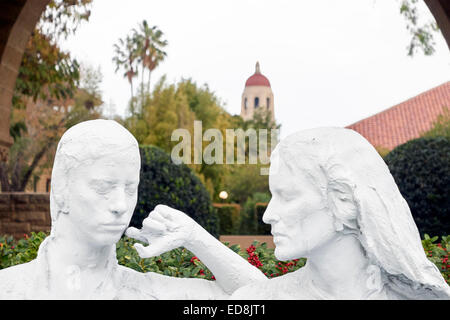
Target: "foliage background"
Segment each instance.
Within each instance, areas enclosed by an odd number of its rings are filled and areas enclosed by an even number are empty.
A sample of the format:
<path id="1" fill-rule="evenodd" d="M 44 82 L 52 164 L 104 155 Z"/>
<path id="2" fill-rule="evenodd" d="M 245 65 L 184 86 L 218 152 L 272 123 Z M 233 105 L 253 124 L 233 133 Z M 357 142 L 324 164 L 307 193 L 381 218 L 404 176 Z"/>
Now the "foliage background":
<path id="1" fill-rule="evenodd" d="M 412 215 L 419 230 L 422 237 L 425 233 L 432 234 L 448 234 L 450 227 L 450 140 L 446 137 L 440 136 L 432 138 L 418 138 L 399 146 L 389 153 L 385 158 L 388 167 L 396 182 L 401 193 L 407 202 L 411 210 Z"/>
<path id="2" fill-rule="evenodd" d="M 142 222 L 154 208 L 157 204 L 164 204 L 184 212 L 192 218 L 214 236 L 219 237 L 219 221 L 216 210 L 212 206 L 210 195 L 200 180 L 189 167 L 183 164 L 177 165 L 172 162 L 169 155 L 160 148 L 153 146 L 140 146 L 141 161 L 140 182 L 138 188 L 138 201 L 130 225 L 138 228 L 142 228 Z"/>
<path id="3" fill-rule="evenodd" d="M 189 251 L 184 248 L 179 248 L 155 257 L 147 259 L 141 259 L 132 245 L 138 241 L 124 237 L 117 244 L 117 257 L 119 264 L 129 267 L 139 272 L 155 272 L 166 275 L 177 277 L 201 278 L 210 280 L 214 280 L 213 275 L 202 262 Z M 235 244 L 229 248 L 265 273 L 266 277 L 273 278 L 297 270 L 305 265 L 306 259 L 297 259 L 290 261 L 278 261 L 274 256 L 273 249 L 268 248 L 265 243 L 254 242 L 249 248 L 241 248 Z M 0 237 L 0 269 L 19 264 L 28 262 L 36 258 L 38 247 L 47 234 L 40 232 L 16 241 L 12 238 Z M 450 236 L 443 236 L 438 244 L 438 236 L 430 237 L 426 234 L 422 242 L 427 258 L 435 264 L 448 284 L 450 284 L 450 265 L 448 261 L 448 250 L 450 250 Z"/>

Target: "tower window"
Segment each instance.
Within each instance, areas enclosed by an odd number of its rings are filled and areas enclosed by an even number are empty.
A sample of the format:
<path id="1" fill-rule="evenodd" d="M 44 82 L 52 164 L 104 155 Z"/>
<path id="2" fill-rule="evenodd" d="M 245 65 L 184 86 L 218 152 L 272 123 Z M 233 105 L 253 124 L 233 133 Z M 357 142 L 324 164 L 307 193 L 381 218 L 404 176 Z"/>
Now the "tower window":
<path id="1" fill-rule="evenodd" d="M 245 98 L 244 101 L 244 109 L 247 110 L 247 98 Z"/>
<path id="2" fill-rule="evenodd" d="M 259 107 L 259 97 L 255 97 L 254 102 L 254 107 L 257 108 Z"/>
<path id="3" fill-rule="evenodd" d="M 266 98 L 266 101 L 267 109 L 271 108 L 270 107 L 270 98 Z"/>

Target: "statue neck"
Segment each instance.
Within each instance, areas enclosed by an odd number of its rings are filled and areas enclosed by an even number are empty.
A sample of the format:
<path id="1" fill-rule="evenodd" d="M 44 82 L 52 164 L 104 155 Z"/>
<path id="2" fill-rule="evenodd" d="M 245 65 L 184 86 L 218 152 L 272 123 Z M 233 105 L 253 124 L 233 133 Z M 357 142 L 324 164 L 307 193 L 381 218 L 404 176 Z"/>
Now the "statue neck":
<path id="1" fill-rule="evenodd" d="M 368 289 L 366 284 L 369 276 L 366 271 L 369 265 L 369 262 L 359 240 L 352 234 L 339 234 L 318 249 L 314 250 L 313 254 L 308 257 L 308 261 L 305 267 L 314 288 L 327 294 L 337 299 L 359 299 L 364 298 L 367 293 Z"/>
<path id="2" fill-rule="evenodd" d="M 49 244 L 48 253 L 49 251 L 49 263 L 55 266 L 63 267 L 72 266 L 74 265 L 79 267 L 82 271 L 86 269 L 93 271 L 103 271 L 111 260 L 116 261 L 116 257 L 115 252 L 116 248 L 115 244 L 99 245 L 97 244 L 91 239 L 82 234 L 74 228 L 68 222 L 61 219 L 57 219 L 63 221 L 58 221 L 57 227 L 52 230 L 51 236 L 52 240 Z"/>

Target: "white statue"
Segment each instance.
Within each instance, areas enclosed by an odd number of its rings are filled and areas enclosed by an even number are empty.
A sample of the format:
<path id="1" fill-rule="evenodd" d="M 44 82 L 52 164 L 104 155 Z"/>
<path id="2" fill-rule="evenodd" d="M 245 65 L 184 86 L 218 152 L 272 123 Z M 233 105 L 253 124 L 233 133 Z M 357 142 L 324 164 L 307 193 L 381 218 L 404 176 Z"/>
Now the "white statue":
<path id="1" fill-rule="evenodd" d="M 299 132 L 288 137 L 279 143 L 272 154 L 269 181 L 272 197 L 263 218 L 264 222 L 270 224 L 276 247 L 275 255 L 280 261 L 306 257 L 308 261 L 304 267 L 296 271 L 270 280 L 248 285 L 239 289 L 232 295 L 231 299 L 450 299 L 450 289 L 435 265 L 426 258 L 418 231 L 406 202 L 401 195 L 387 166 L 374 148 L 364 138 L 354 131 L 340 128 L 319 128 Z"/>
<path id="2" fill-rule="evenodd" d="M 226 298 L 236 289 L 253 281 L 267 279 L 260 271 L 218 241 L 184 213 L 165 206 L 157 206 L 144 222 L 141 231 L 131 227 L 127 234 L 151 243 L 148 247 L 136 246 L 141 257 L 149 257 L 183 246 L 193 252 L 215 275 L 216 281 L 200 279 L 167 277 L 156 273 L 141 273 L 117 264 L 116 244 L 128 226 L 137 201 L 137 189 L 139 181 L 140 159 L 137 141 L 128 131 L 116 122 L 108 120 L 94 120 L 81 123 L 69 129 L 63 136 L 58 146 L 53 167 L 50 200 L 52 227 L 50 235 L 42 242 L 36 259 L 27 263 L 0 270 L 0 299 L 209 299 Z"/>

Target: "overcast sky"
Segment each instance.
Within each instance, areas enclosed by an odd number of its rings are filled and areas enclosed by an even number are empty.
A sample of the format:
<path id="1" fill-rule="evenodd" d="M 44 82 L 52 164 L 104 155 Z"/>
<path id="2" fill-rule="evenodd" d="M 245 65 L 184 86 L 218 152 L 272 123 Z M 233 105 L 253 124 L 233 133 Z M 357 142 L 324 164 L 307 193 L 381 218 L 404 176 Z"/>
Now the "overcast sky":
<path id="1" fill-rule="evenodd" d="M 276 121 L 281 124 L 281 137 L 301 129 L 322 126 L 345 126 L 367 117 L 450 80 L 450 52 L 441 34 L 436 35 L 436 53 L 429 58 L 419 54 L 412 58 L 406 55 L 410 37 L 403 18 L 399 13 L 399 0 L 317 0 L 313 1 L 271 0 L 158 0 L 94 0 L 90 21 L 81 26 L 76 34 L 63 45 L 81 62 L 95 67 L 100 66 L 104 77 L 102 87 L 104 102 L 115 105 L 117 115 L 124 115 L 130 95 L 129 85 L 120 72 L 115 75 L 112 60 L 114 43 L 124 37 L 144 19 L 160 28 L 169 42 L 167 49 L 168 57 L 152 75 L 153 83 L 165 73 L 169 82 L 190 77 L 199 84 L 206 83 L 225 104 L 225 108 L 232 114 L 239 114 L 242 93 L 246 79 L 253 74 L 256 61 L 260 62 L 262 72 L 270 81 L 274 95 Z M 423 3 L 419 14 L 427 21 L 433 17 Z"/>

